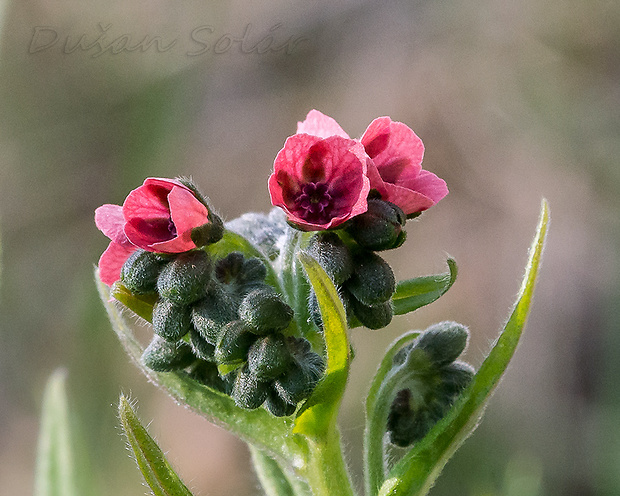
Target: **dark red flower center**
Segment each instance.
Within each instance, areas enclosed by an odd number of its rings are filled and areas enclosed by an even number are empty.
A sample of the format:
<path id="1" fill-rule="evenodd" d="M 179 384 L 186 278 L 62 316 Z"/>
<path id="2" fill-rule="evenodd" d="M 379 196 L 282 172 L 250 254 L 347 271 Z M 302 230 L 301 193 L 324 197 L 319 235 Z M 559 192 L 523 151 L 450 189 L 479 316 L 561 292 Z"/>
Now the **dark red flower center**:
<path id="1" fill-rule="evenodd" d="M 295 201 L 300 210 L 300 217 L 307 221 L 320 224 L 329 222 L 332 218 L 331 213 L 334 206 L 333 197 L 328 193 L 328 184 L 319 182 L 310 182 L 303 185 L 300 192 Z"/>
<path id="2" fill-rule="evenodd" d="M 143 233 L 154 242 L 162 242 L 170 240 L 177 236 L 177 232 L 175 224 L 173 222 L 171 216 L 167 219 L 163 218 L 141 219 L 132 219 L 131 223 L 135 226 L 137 230 Z"/>

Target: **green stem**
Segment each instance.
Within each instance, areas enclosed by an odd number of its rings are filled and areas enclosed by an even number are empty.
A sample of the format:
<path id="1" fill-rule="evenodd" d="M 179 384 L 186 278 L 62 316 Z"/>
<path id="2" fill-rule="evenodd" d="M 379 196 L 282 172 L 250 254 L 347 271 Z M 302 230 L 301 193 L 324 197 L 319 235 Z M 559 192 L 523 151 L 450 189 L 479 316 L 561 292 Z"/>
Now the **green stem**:
<path id="1" fill-rule="evenodd" d="M 392 371 L 387 375 L 376 394 L 373 411 L 368 412 L 367 422 L 364 437 L 364 465 L 366 472 L 366 488 L 367 496 L 376 496 L 384 481 L 386 469 L 385 438 L 388 416 L 395 392 L 401 383 L 409 377 L 412 373 L 403 367 Z"/>
<path id="2" fill-rule="evenodd" d="M 335 494 L 342 496 L 355 496 L 355 492 L 344 460 L 340 443 L 340 435 L 337 429 L 330 432 L 327 437 L 314 440 L 306 438 L 307 451 L 305 465 L 297 470 L 308 482 L 313 496 L 331 496 Z"/>

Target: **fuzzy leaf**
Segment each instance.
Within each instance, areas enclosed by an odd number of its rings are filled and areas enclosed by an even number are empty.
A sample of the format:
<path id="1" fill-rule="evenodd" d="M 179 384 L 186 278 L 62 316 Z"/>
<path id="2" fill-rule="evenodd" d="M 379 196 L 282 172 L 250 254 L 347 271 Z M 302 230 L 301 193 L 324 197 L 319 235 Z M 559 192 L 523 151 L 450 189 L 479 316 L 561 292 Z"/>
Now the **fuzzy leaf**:
<path id="1" fill-rule="evenodd" d="M 47 383 L 44 394 L 42 416 L 38 444 L 34 496 L 77 496 L 77 485 L 71 441 L 69 415 L 65 388 L 66 376 L 66 370 L 58 369 L 50 377 Z"/>
<path id="2" fill-rule="evenodd" d="M 448 291 L 455 281 L 457 276 L 457 266 L 454 259 L 448 257 L 447 262 L 449 268 L 449 272 L 441 274 L 419 277 L 398 282 L 396 291 L 392 298 L 394 306 L 394 315 L 402 315 L 414 311 L 421 307 L 432 303 Z"/>
<path id="3" fill-rule="evenodd" d="M 176 474 L 166 459 L 162 451 L 141 424 L 127 399 L 121 395 L 119 403 L 119 417 L 124 433 L 135 456 L 136 461 L 143 476 L 155 496 L 191 496 L 191 493 Z"/>
<path id="4" fill-rule="evenodd" d="M 418 443 L 393 467 L 379 492 L 379 496 L 422 496 L 427 494 L 439 474 L 448 460 L 463 442 L 476 428 L 490 397 L 507 367 L 514 353 L 526 321 L 531 306 L 534 288 L 540 265 L 549 219 L 548 204 L 543 200 L 537 233 L 531 246 L 526 272 L 513 311 L 502 332 L 468 388 L 464 392 L 446 416 L 434 426 L 424 439 Z"/>
<path id="5" fill-rule="evenodd" d="M 327 357 L 327 365 L 325 374 L 312 394 L 304 404 L 297 416 L 293 432 L 303 434 L 312 438 L 321 438 L 330 433 L 335 426 L 338 409 L 345 388 L 348 375 L 350 359 L 350 348 L 347 335 L 346 317 L 344 308 L 336 290 L 330 278 L 316 261 L 308 254 L 300 252 L 299 257 L 317 297 L 322 317 Z"/>

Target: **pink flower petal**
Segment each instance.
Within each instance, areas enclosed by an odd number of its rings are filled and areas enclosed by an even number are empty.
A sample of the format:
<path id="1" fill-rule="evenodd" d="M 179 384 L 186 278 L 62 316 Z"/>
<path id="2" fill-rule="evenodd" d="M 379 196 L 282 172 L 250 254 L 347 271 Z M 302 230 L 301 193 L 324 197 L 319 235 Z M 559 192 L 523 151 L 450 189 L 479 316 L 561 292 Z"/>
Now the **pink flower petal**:
<path id="1" fill-rule="evenodd" d="M 324 138 L 332 136 L 339 136 L 345 138 L 349 138 L 348 134 L 347 134 L 333 118 L 325 115 L 319 111 L 313 109 L 307 114 L 306 119 L 302 122 L 298 122 L 297 131 L 298 134 L 303 133 Z"/>
<path id="2" fill-rule="evenodd" d="M 121 269 L 127 259 L 133 252 L 137 250 L 137 247 L 130 244 L 124 245 L 113 242 L 111 242 L 108 247 L 101 256 L 98 264 L 100 281 L 109 286 L 120 279 Z"/>
<path id="3" fill-rule="evenodd" d="M 420 138 L 405 124 L 391 121 L 390 117 L 380 117 L 371 122 L 361 139 L 366 151 L 377 167 L 383 180 L 392 183 L 397 183 L 402 174 L 406 174 L 409 178 L 417 176 L 422 168 L 421 165 L 424 153 L 424 147 Z"/>
<path id="4" fill-rule="evenodd" d="M 435 204 L 446 196 L 449 192 L 445 181 L 431 172 L 424 170 L 422 170 L 415 180 L 406 186 L 421 193 L 432 200 Z"/>
<path id="5" fill-rule="evenodd" d="M 170 208 L 170 215 L 177 232 L 176 237 L 170 240 L 151 244 L 150 248 L 155 251 L 169 253 L 179 253 L 196 248 L 195 244 L 191 239 L 191 233 L 193 228 L 201 226 L 209 222 L 208 211 L 205 205 L 198 200 L 190 190 L 174 186 L 168 196 L 168 201 Z"/>
<path id="6" fill-rule="evenodd" d="M 123 229 L 125 221 L 123 215 L 122 206 L 110 204 L 105 204 L 95 210 L 95 224 L 100 231 L 114 242 L 120 244 L 127 244 L 129 243 Z"/>

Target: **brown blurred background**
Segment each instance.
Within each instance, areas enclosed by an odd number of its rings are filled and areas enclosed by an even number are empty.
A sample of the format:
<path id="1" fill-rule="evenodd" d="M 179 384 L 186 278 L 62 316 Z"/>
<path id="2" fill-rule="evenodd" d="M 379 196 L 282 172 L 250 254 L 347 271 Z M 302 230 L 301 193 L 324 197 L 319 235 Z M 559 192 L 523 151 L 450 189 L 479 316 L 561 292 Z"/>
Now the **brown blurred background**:
<path id="1" fill-rule="evenodd" d="M 0 495 L 31 494 L 42 388 L 48 376 L 58 365 L 67 367 L 84 495 L 138 495 L 146 491 L 116 426 L 115 405 L 122 390 L 139 401 L 140 413 L 183 478 L 197 495 L 241 496 L 260 493 L 243 444 L 178 406 L 149 384 L 128 361 L 108 324 L 94 287 L 92 269 L 108 240 L 93 225 L 93 210 L 102 203 L 118 203 L 147 176 L 192 175 L 225 219 L 270 208 L 266 183 L 275 154 L 312 107 L 335 118 L 353 136 L 359 136 L 374 117 L 388 115 L 411 126 L 426 143 L 425 167 L 446 180 L 451 192 L 445 200 L 408 226 L 408 243 L 388 257 L 400 278 L 444 271 L 446 254 L 455 257 L 461 270 L 456 285 L 440 301 L 394 323 L 381 333 L 356 329 L 352 337 L 357 353 L 340 419 L 350 461 L 360 482 L 362 399 L 382 349 L 400 333 L 448 318 L 470 325 L 472 338 L 466 359 L 478 367 L 507 315 L 518 288 L 542 196 L 551 202 L 552 224 L 533 312 L 517 354 L 479 429 L 449 463 L 431 494 L 485 496 L 620 495 L 620 355 L 618 254 L 620 234 L 620 3 L 612 1 L 404 1 L 214 2 L 33 0 L 28 2 L 0 2 L 0 223 L 3 268 L 0 301 Z"/>

